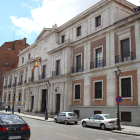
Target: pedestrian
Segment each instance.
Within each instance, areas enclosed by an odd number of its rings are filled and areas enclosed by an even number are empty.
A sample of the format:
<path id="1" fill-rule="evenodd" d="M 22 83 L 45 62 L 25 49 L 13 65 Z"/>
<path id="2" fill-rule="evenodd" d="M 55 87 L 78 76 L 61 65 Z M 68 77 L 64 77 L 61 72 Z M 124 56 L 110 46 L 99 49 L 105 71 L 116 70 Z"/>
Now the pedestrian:
<path id="1" fill-rule="evenodd" d="M 6 113 L 8 109 L 8 106 L 6 104 L 5 107 Z"/>
<path id="2" fill-rule="evenodd" d="M 18 109 L 19 115 L 20 113 L 21 106 L 19 104 Z"/>

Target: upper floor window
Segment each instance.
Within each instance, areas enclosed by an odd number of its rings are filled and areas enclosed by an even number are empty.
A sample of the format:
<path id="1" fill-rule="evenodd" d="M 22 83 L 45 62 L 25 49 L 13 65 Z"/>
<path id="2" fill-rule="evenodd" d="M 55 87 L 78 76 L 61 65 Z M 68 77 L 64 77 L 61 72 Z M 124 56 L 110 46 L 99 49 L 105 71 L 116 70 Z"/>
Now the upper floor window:
<path id="1" fill-rule="evenodd" d="M 122 97 L 131 97 L 131 78 L 130 77 L 128 78 L 121 79 L 121 89 Z"/>
<path id="2" fill-rule="evenodd" d="M 95 19 L 96 27 L 102 26 L 101 25 L 101 15 L 97 16 Z"/>
<path id="3" fill-rule="evenodd" d="M 21 101 L 21 93 L 19 93 L 18 101 Z"/>
<path id="4" fill-rule="evenodd" d="M 20 80 L 22 83 L 23 77 L 23 75 L 20 75 Z"/>
<path id="5" fill-rule="evenodd" d="M 32 55 L 28 54 L 28 60 L 30 60 L 30 56 Z"/>
<path id="6" fill-rule="evenodd" d="M 10 93 L 9 96 L 8 101 L 10 101 Z"/>
<path id="7" fill-rule="evenodd" d="M 79 56 L 76 56 L 76 72 L 81 72 L 82 71 L 81 67 L 82 69 L 81 62 L 81 55 L 77 55 Z"/>
<path id="8" fill-rule="evenodd" d="M 102 98 L 102 82 L 96 82 L 95 85 L 95 99 Z"/>
<path id="9" fill-rule="evenodd" d="M 96 68 L 101 67 L 103 66 L 102 55 L 102 48 L 98 48 L 100 49 L 96 49 Z"/>
<path id="10" fill-rule="evenodd" d="M 7 86 L 7 79 L 5 85 Z"/>
<path id="11" fill-rule="evenodd" d="M 64 43 L 65 41 L 65 35 L 61 36 L 61 43 Z"/>
<path id="12" fill-rule="evenodd" d="M 78 84 L 80 85 L 75 85 L 75 99 L 80 99 L 80 91 L 81 93 L 80 86 L 82 85 Z"/>
<path id="13" fill-rule="evenodd" d="M 9 64 L 9 62 L 5 62 L 5 66 L 8 66 Z"/>
<path id="14" fill-rule="evenodd" d="M 129 38 L 126 39 L 121 41 L 121 50 L 122 58 L 122 62 L 127 61 L 131 60 L 130 59 L 130 51 L 129 42 Z"/>
<path id="15" fill-rule="evenodd" d="M 22 63 L 24 63 L 24 57 L 22 57 Z"/>
<path id="16" fill-rule="evenodd" d="M 80 36 L 81 34 L 81 26 L 77 27 L 77 36 Z"/>
<path id="17" fill-rule="evenodd" d="M 57 60 L 56 63 L 56 75 L 60 75 L 60 60 Z"/>
<path id="18" fill-rule="evenodd" d="M 4 97 L 4 101 L 6 101 L 6 94 Z"/>
<path id="19" fill-rule="evenodd" d="M 21 45 L 21 42 L 18 43 Z"/>
<path id="20" fill-rule="evenodd" d="M 42 78 L 46 78 L 46 65 L 43 65 L 43 69 Z"/>

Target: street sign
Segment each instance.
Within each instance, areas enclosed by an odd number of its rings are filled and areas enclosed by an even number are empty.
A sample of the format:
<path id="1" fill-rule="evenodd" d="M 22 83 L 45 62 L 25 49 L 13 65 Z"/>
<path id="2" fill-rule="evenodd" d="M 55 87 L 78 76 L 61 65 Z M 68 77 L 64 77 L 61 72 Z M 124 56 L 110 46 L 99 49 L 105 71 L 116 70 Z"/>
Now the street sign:
<path id="1" fill-rule="evenodd" d="M 117 96 L 116 98 L 116 102 L 120 103 L 122 101 L 122 97 L 121 96 Z"/>

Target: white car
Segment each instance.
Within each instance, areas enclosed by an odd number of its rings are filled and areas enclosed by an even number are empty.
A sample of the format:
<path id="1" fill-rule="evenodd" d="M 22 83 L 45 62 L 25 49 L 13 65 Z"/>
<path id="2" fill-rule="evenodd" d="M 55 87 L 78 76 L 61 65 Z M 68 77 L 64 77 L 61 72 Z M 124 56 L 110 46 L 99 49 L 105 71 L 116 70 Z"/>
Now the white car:
<path id="1" fill-rule="evenodd" d="M 99 127 L 103 130 L 105 130 L 107 128 L 113 129 L 117 127 L 117 118 L 112 117 L 110 114 L 97 114 L 95 115 L 94 115 L 90 118 L 83 119 L 82 118 L 81 123 L 83 127 L 90 126 Z"/>
<path id="2" fill-rule="evenodd" d="M 55 115 L 54 120 L 55 123 L 59 122 L 63 122 L 67 125 L 69 123 L 74 122 L 76 125 L 78 122 L 78 116 L 73 112 L 63 112 L 59 113 L 56 117 Z"/>

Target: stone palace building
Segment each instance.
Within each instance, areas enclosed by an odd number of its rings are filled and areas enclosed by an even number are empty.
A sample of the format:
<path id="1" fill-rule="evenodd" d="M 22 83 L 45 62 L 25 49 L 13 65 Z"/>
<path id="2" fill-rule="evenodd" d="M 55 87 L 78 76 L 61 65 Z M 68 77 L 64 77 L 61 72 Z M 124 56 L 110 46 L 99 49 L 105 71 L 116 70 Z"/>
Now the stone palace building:
<path id="1" fill-rule="evenodd" d="M 139 115 L 140 117 L 140 15 L 139 11 L 134 12 L 135 5 L 125 0 L 102 0 L 91 7 L 59 27 L 55 24 L 52 28 L 44 28 L 38 36 L 34 43 L 20 52 L 19 55 L 19 61 L 18 68 L 12 70 L 4 74 L 4 81 L 3 98 L 2 100 L 4 104 L 9 104 L 13 101 L 13 97 L 17 97 L 15 101 L 15 112 L 19 103 L 22 107 L 22 111 L 41 112 L 45 112 L 46 105 L 49 114 L 56 114 L 61 111 L 73 111 L 78 114 L 79 119 L 90 117 L 91 115 L 99 113 L 110 114 L 113 116 L 117 117 L 117 105 L 116 101 L 117 91 L 117 78 L 115 72 L 116 68 L 119 67 L 121 71 L 119 78 L 119 94 L 122 98 L 122 102 L 120 104 L 120 116 L 122 124 L 135 125 L 140 126 Z M 38 68 L 33 68 L 37 61 Z M 12 90 L 16 88 L 15 92 Z"/>

